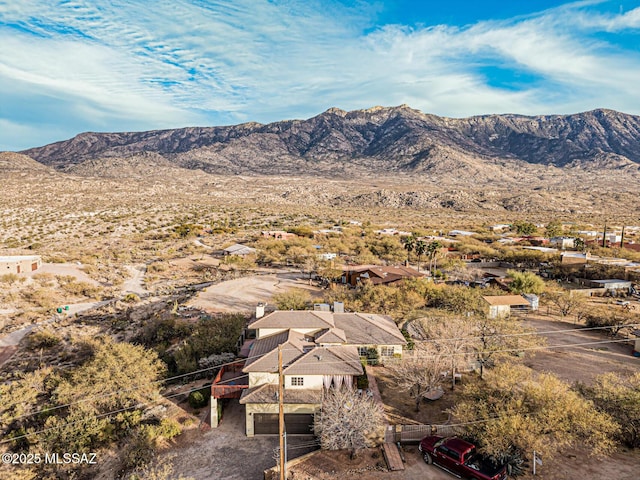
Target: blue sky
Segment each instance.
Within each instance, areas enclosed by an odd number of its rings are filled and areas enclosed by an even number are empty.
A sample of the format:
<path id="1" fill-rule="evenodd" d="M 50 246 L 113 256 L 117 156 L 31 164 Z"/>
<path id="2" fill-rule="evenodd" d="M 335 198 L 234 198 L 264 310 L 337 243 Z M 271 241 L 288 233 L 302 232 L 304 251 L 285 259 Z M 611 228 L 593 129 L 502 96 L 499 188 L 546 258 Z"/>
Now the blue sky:
<path id="1" fill-rule="evenodd" d="M 18 150 L 66 139 L 85 131 L 123 131 L 233 124 L 252 121 L 265 123 L 285 119 L 310 117 L 334 106 L 347 110 L 407 104 L 426 113 L 455 117 L 494 113 L 549 114 L 578 112 L 603 107 L 640 115 L 640 0 L 567 2 L 547 0 L 517 0 L 509 2 L 489 0 L 408 1 L 314 0 L 59 0 L 0 0 L 0 150 Z"/>

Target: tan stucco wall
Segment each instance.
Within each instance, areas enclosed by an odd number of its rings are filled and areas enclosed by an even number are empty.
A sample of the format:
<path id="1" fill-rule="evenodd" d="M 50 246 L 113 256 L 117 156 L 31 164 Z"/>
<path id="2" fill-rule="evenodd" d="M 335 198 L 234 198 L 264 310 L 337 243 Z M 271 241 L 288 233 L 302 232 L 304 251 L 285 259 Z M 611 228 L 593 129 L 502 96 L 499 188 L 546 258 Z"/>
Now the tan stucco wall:
<path id="1" fill-rule="evenodd" d="M 15 273 L 27 273 L 33 271 L 33 264 L 36 264 L 36 269 L 42 267 L 42 261 L 40 256 L 11 256 L 9 257 L 0 257 L 0 274 Z"/>
<path id="2" fill-rule="evenodd" d="M 285 375 L 285 388 L 290 389 L 313 389 L 318 390 L 323 387 L 323 375 Z M 291 377 L 304 377 L 303 386 L 295 386 L 291 385 Z"/>

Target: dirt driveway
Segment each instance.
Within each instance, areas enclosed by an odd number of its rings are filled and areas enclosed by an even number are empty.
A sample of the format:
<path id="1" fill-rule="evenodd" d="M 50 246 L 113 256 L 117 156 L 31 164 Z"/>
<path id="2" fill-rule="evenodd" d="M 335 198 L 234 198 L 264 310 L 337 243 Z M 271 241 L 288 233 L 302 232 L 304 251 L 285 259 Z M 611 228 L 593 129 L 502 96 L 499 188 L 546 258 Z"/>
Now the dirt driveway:
<path id="1" fill-rule="evenodd" d="M 526 365 L 537 371 L 547 371 L 555 374 L 560 378 L 570 383 L 577 381 L 591 383 L 597 375 L 609 372 L 616 372 L 624 374 L 630 374 L 640 371 L 640 359 L 631 355 L 631 348 L 625 341 L 615 343 L 603 343 L 570 347 L 544 349 L 527 356 Z M 574 345 L 615 340 L 598 331 L 590 330 L 573 330 L 579 329 L 580 325 L 541 316 L 532 316 L 524 320 L 525 325 L 533 327 L 547 339 L 547 346 L 560 345 Z"/>
<path id="2" fill-rule="evenodd" d="M 188 305 L 208 311 L 215 312 L 235 312 L 240 311 L 253 312 L 258 302 L 269 303 L 274 294 L 293 288 L 298 288 L 308 290 L 312 296 L 319 296 L 321 290 L 314 286 L 309 286 L 308 275 L 300 273 L 271 273 L 260 275 L 254 275 L 226 281 L 210 286 L 189 301 Z"/>
<path id="3" fill-rule="evenodd" d="M 266 469 L 273 467 L 277 463 L 273 456 L 274 450 L 280 441 L 277 435 L 246 437 L 244 433 L 245 424 L 244 407 L 234 400 L 225 407 L 221 423 L 218 428 L 199 434 L 184 446 L 170 449 L 166 454 L 171 460 L 174 472 L 198 480 L 262 480 Z M 292 459 L 315 449 L 313 437 L 305 436 L 291 436 L 288 440 L 288 458 Z"/>

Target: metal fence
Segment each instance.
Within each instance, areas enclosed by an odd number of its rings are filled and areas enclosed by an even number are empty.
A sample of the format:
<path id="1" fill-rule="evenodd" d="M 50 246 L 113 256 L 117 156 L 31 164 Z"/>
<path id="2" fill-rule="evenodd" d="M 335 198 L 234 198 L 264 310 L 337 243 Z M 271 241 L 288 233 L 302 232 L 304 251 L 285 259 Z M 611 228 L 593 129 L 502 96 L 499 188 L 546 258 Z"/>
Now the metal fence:
<path id="1" fill-rule="evenodd" d="M 385 442 L 398 443 L 417 443 L 426 436 L 431 435 L 437 435 L 445 437 L 456 436 L 459 432 L 454 426 L 447 425 L 419 424 L 417 425 L 388 425 L 385 434 Z"/>

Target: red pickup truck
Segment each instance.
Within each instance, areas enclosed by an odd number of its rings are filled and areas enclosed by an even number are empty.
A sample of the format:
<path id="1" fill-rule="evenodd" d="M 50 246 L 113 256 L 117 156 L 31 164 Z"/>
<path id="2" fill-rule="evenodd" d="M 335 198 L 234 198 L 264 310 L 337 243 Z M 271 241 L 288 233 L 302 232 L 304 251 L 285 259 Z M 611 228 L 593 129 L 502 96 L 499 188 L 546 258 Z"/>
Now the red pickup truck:
<path id="1" fill-rule="evenodd" d="M 454 475 L 460 478 L 475 480 L 505 480 L 507 476 L 506 467 L 492 462 L 478 453 L 475 445 L 459 438 L 446 438 L 439 436 L 428 436 L 421 440 L 419 448 L 426 463 L 436 465 Z"/>

